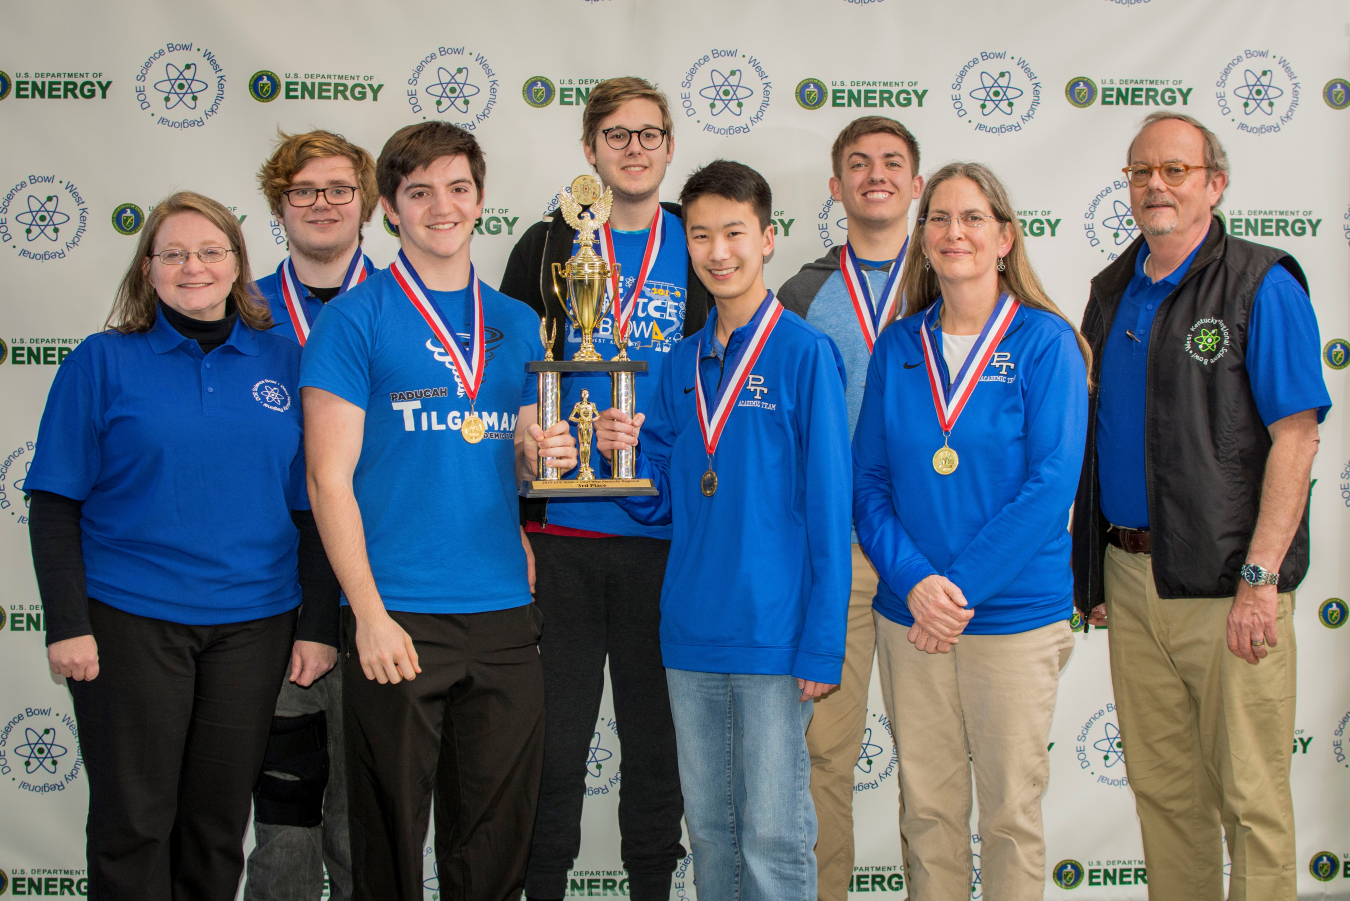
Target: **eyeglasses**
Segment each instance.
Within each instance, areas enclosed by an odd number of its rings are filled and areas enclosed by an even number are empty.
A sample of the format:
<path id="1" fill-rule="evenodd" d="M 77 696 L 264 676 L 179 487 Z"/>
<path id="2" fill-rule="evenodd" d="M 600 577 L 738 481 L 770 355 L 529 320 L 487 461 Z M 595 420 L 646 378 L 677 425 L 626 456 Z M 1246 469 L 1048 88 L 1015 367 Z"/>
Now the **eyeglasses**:
<path id="1" fill-rule="evenodd" d="M 156 257 L 165 265 L 178 266 L 185 265 L 189 257 L 195 255 L 203 264 L 212 264 L 224 261 L 232 251 L 230 248 L 208 247 L 197 251 L 190 251 L 175 249 L 166 250 L 159 253 L 151 253 L 147 256 Z"/>
<path id="2" fill-rule="evenodd" d="M 1137 164 L 1125 167 L 1121 171 L 1127 175 L 1130 183 L 1136 187 L 1143 187 L 1148 184 L 1154 171 L 1158 171 L 1163 181 L 1170 186 L 1179 186 L 1186 180 L 1191 170 L 1201 170 L 1211 168 L 1203 165 L 1197 166 L 1171 162 L 1156 166 L 1149 166 L 1141 164 Z"/>
<path id="3" fill-rule="evenodd" d="M 960 222 L 963 227 L 973 229 L 980 229 L 988 222 L 997 222 L 1002 221 L 995 217 L 977 213 L 969 213 L 954 217 L 943 215 L 935 215 L 919 218 L 918 221 L 941 231 L 946 231 L 954 219 Z"/>
<path id="4" fill-rule="evenodd" d="M 305 187 L 292 189 L 282 192 L 292 207 L 303 208 L 313 206 L 317 201 L 319 195 L 323 194 L 327 203 L 331 205 L 343 205 L 353 202 L 357 188 L 352 186 L 336 185 L 325 188 L 315 188 Z"/>
<path id="5" fill-rule="evenodd" d="M 648 127 L 635 131 L 622 127 L 617 126 L 605 129 L 601 132 L 605 137 L 606 142 L 612 149 L 619 150 L 625 149 L 630 145 L 633 135 L 637 134 L 640 145 L 645 149 L 651 151 L 659 149 L 662 145 L 668 132 L 663 129 Z"/>

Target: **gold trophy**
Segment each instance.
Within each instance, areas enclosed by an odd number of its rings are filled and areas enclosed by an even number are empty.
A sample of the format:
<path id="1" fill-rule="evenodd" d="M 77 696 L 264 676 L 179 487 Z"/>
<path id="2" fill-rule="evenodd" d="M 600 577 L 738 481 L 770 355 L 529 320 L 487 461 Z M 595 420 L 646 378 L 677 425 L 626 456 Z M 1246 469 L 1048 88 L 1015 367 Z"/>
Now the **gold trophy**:
<path id="1" fill-rule="evenodd" d="M 620 275 L 617 262 L 612 268 L 594 249 L 596 235 L 609 217 L 613 194 L 590 175 L 581 175 L 559 195 L 559 208 L 566 222 L 577 231 L 578 251 L 565 264 L 553 263 L 551 275 L 554 291 L 566 315 L 581 334 L 581 346 L 570 360 L 553 360 L 553 347 L 558 321 L 553 318 L 551 334 L 547 312 L 540 326 L 540 338 L 545 350 L 545 360 L 527 363 L 527 371 L 537 373 L 539 424 L 546 430 L 561 420 L 560 374 L 566 372 L 610 372 L 613 404 L 631 415 L 635 413 L 635 373 L 647 371 L 647 362 L 629 360 L 626 353 L 627 336 L 615 329 L 614 339 L 619 351 L 614 359 L 606 362 L 593 345 L 593 333 L 616 302 L 611 289 L 611 278 Z M 520 495 L 531 497 L 621 496 L 658 494 L 651 480 L 634 478 L 635 454 L 632 449 L 614 452 L 614 479 L 597 479 L 589 465 L 595 406 L 585 396 L 569 418 L 577 422 L 583 444 L 578 475 L 569 480 L 539 457 L 538 479 L 522 481 Z"/>

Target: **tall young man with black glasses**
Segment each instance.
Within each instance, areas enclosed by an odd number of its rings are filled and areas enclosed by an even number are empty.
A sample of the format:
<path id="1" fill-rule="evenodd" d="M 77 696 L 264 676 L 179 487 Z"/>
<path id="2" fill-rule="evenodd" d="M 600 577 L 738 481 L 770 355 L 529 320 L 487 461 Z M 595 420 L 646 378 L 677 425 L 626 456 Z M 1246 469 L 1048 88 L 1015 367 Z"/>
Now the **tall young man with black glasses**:
<path id="1" fill-rule="evenodd" d="M 579 850 L 588 756 L 604 685 L 605 662 L 608 658 L 619 735 L 635 737 L 623 743 L 619 820 L 630 895 L 636 901 L 668 898 L 672 872 L 685 853 L 680 844 L 682 805 L 673 727 L 659 645 L 660 594 L 669 549 L 670 527 L 640 525 L 607 498 L 525 503 L 526 525 L 537 561 L 537 601 L 549 623 L 539 646 L 544 667 L 546 720 L 543 781 L 526 886 L 529 901 L 563 899 L 567 874 Z M 614 283 L 615 315 L 606 318 L 593 337 L 599 352 L 614 357 L 614 321 L 626 322 L 629 358 L 647 361 L 650 369 L 636 378 L 639 410 L 651 393 L 664 360 L 681 337 L 699 332 L 709 312 L 709 294 L 691 271 L 679 205 L 659 203 L 659 189 L 673 154 L 672 124 L 665 96 L 643 79 L 627 77 L 603 81 L 591 91 L 582 121 L 583 154 L 614 196 L 611 216 L 600 236 L 600 253 L 620 266 L 622 278 Z M 551 263 L 565 261 L 574 251 L 575 232 L 556 214 L 531 227 L 514 248 L 502 282 L 503 293 L 524 300 L 565 335 L 554 355 L 570 357 L 581 342 L 551 288 Z M 563 409 L 570 409 L 585 388 L 593 399 L 610 397 L 608 375 L 572 375 L 564 384 Z"/>
<path id="2" fill-rule="evenodd" d="M 335 581 L 326 565 L 320 571 L 300 573 L 303 581 L 318 583 L 334 603 L 320 606 L 335 616 L 319 622 L 306 610 L 299 621 L 290 669 L 279 693 L 263 770 L 254 791 L 255 847 L 248 859 L 244 901 L 286 901 L 322 898 L 326 871 L 330 901 L 344 901 L 351 896 L 351 867 L 343 745 L 341 672 L 333 672 L 339 645 Z M 360 248 L 362 229 L 378 203 L 374 160 L 366 150 L 331 132 L 319 130 L 294 135 L 283 134 L 257 176 L 272 213 L 285 229 L 290 254 L 272 274 L 255 282 L 271 309 L 274 331 L 304 345 L 310 329 L 326 303 L 376 270 Z M 311 512 L 306 510 L 300 523 L 302 540 L 312 542 L 321 558 L 323 553 Z"/>

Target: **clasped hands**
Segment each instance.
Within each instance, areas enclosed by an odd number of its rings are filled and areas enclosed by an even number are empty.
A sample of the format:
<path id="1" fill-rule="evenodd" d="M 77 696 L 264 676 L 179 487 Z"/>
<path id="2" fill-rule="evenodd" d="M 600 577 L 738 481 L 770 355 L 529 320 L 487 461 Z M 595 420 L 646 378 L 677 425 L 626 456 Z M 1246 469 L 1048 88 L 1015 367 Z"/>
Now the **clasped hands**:
<path id="1" fill-rule="evenodd" d="M 907 605 L 916 623 L 910 628 L 907 638 L 918 649 L 927 653 L 948 653 L 952 645 L 958 643 L 959 637 L 974 614 L 959 587 L 941 575 L 930 575 L 919 582 L 907 595 Z"/>

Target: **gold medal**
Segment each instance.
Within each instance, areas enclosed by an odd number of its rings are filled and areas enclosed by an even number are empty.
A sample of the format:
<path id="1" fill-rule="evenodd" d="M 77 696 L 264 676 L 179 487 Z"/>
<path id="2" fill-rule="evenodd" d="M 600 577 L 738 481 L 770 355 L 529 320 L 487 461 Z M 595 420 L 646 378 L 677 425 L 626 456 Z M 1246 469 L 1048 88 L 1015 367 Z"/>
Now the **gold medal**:
<path id="1" fill-rule="evenodd" d="M 574 198 L 583 206 L 589 206 L 597 202 L 602 197 L 602 190 L 600 182 L 593 175 L 583 174 L 574 179 L 570 186 L 570 191 Z"/>
<path id="2" fill-rule="evenodd" d="M 718 479 L 715 472 L 710 469 L 703 474 L 700 485 L 702 493 L 708 497 L 712 497 L 716 492 L 718 485 Z"/>
<path id="3" fill-rule="evenodd" d="M 959 458 L 957 452 L 945 444 L 935 453 L 932 459 L 932 466 L 939 475 L 949 475 L 955 471 L 959 464 Z"/>
<path id="4" fill-rule="evenodd" d="M 463 420 L 460 431 L 465 441 L 471 444 L 477 444 L 484 438 L 486 431 L 485 423 L 475 412 L 471 412 Z"/>

